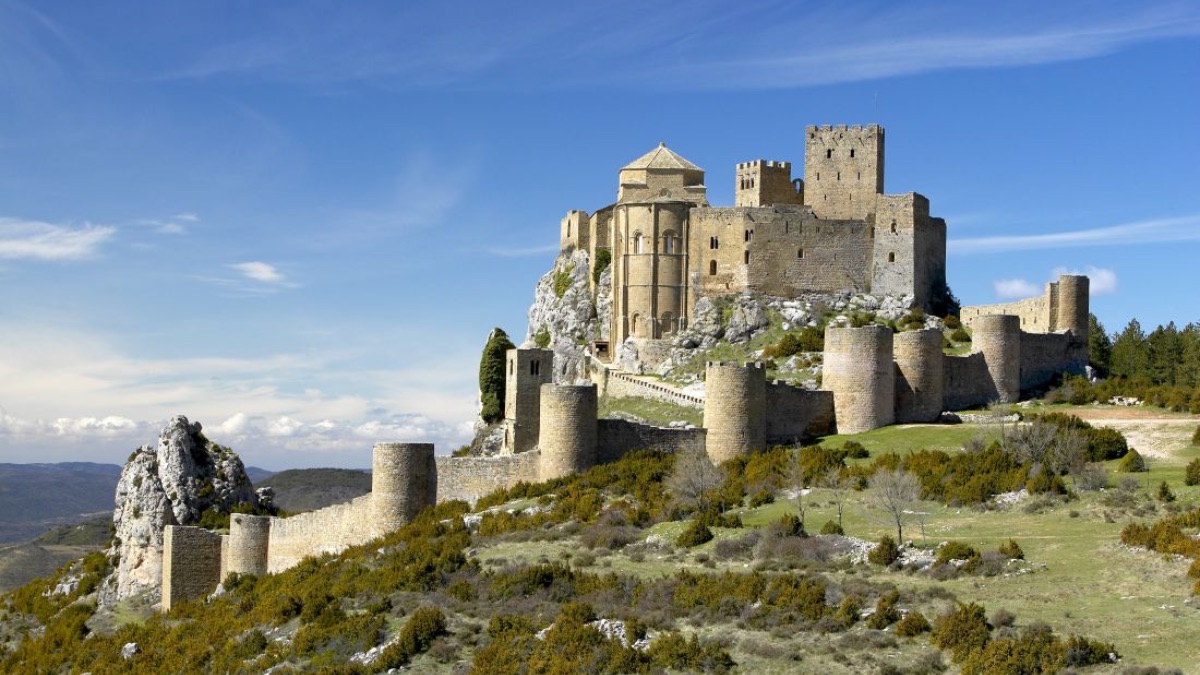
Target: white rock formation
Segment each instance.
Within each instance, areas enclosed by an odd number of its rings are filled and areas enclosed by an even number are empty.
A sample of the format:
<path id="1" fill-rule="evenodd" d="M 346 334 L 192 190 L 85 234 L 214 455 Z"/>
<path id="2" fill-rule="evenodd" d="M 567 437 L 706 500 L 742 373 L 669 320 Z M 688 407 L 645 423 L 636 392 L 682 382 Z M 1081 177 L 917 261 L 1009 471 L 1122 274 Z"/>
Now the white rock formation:
<path id="1" fill-rule="evenodd" d="M 536 285 L 534 302 L 528 313 L 529 322 L 524 347 L 531 347 L 536 344 L 538 335 L 544 331 L 549 337 L 547 348 L 555 351 L 554 382 L 562 385 L 589 382 L 587 358 L 583 347 L 590 344 L 597 338 L 597 312 L 590 285 L 590 263 L 588 253 L 580 248 L 568 254 L 560 254 L 553 269 L 541 277 Z M 558 278 L 567 282 L 556 289 Z"/>

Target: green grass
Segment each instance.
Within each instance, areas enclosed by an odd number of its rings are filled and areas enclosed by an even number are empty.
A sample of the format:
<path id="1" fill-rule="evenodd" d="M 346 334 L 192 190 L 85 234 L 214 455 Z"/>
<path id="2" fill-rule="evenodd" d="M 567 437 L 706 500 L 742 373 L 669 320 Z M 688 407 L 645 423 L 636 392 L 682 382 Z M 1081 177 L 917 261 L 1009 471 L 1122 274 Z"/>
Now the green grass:
<path id="1" fill-rule="evenodd" d="M 701 426 L 703 414 L 702 409 L 689 407 L 658 400 L 636 397 L 606 397 L 600 401 L 599 410 L 600 417 L 610 417 L 619 412 L 634 416 L 654 425 L 666 426 L 673 421 L 683 421 L 696 426 Z"/>
<path id="2" fill-rule="evenodd" d="M 923 424 L 921 425 L 899 425 L 886 427 L 862 433 L 827 436 L 821 439 L 821 444 L 828 447 L 839 447 L 847 441 L 852 440 L 859 442 L 871 452 L 872 456 L 892 452 L 901 454 L 924 449 L 939 449 L 949 451 L 959 450 L 965 443 L 976 437 L 981 437 L 990 442 L 999 436 L 1000 426 L 967 424 L 951 425 Z"/>

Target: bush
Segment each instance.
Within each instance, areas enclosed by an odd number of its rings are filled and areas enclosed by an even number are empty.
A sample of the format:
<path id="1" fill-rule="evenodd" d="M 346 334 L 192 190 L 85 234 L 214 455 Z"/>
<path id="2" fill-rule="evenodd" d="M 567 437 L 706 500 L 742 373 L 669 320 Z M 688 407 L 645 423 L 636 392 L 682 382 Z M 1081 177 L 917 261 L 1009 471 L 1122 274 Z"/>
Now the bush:
<path id="1" fill-rule="evenodd" d="M 607 248 L 599 248 L 596 252 L 596 257 L 593 268 L 593 282 L 598 283 L 601 276 L 605 269 L 607 269 L 611 263 L 611 250 Z"/>
<path id="2" fill-rule="evenodd" d="M 1190 486 L 1200 485 L 1200 458 L 1197 458 L 1188 463 L 1185 470 L 1185 485 Z"/>
<path id="3" fill-rule="evenodd" d="M 949 337 L 953 341 L 958 343 L 971 342 L 971 335 L 965 328 L 961 327 L 953 330 Z"/>
<path id="4" fill-rule="evenodd" d="M 548 347 L 551 340 L 551 336 L 547 328 L 542 328 L 539 332 L 535 334 L 534 339 L 535 345 L 540 348 L 544 349 Z"/>
<path id="5" fill-rule="evenodd" d="M 1157 492 L 1156 498 L 1159 502 L 1168 503 L 1175 501 L 1176 497 L 1174 493 L 1170 489 L 1168 484 L 1166 481 L 1162 481 Z"/>
<path id="6" fill-rule="evenodd" d="M 1200 446 L 1200 426 L 1198 426 L 1194 432 L 1191 440 L 1191 444 L 1195 446 Z"/>
<path id="7" fill-rule="evenodd" d="M 1119 471 L 1127 473 L 1136 473 L 1149 471 L 1144 459 L 1141 454 L 1134 449 L 1130 449 L 1121 460 L 1118 467 Z"/>
<path id="8" fill-rule="evenodd" d="M 897 604 L 899 600 L 899 593 L 896 591 L 892 591 L 878 598 L 876 605 L 875 610 L 867 620 L 868 627 L 881 631 L 902 618 L 901 617 Z"/>
<path id="9" fill-rule="evenodd" d="M 884 535 L 879 541 L 878 545 L 871 550 L 868 554 L 868 561 L 873 564 L 884 566 L 888 566 L 900 558 L 900 550 L 894 539 L 888 535 Z"/>
<path id="10" fill-rule="evenodd" d="M 555 270 L 553 276 L 553 289 L 556 297 L 562 298 L 573 283 L 574 264 L 572 263 L 563 268 Z"/>
<path id="11" fill-rule="evenodd" d="M 1015 540 L 1010 538 L 1007 542 L 1004 543 L 998 548 L 998 552 L 1010 559 L 1016 559 L 1023 560 L 1025 557 L 1023 550 Z"/>
<path id="12" fill-rule="evenodd" d="M 833 520 L 828 520 L 822 527 L 820 531 L 820 535 L 845 535 L 843 527 Z"/>
<path id="13" fill-rule="evenodd" d="M 912 637 L 931 630 L 930 624 L 924 615 L 918 611 L 914 610 L 907 613 L 896 625 L 894 630 L 896 635 L 902 637 Z"/>
<path id="14" fill-rule="evenodd" d="M 504 331 L 498 327 L 494 328 L 485 345 L 479 367 L 479 387 L 482 405 L 480 413 L 481 419 L 488 423 L 496 422 L 503 418 L 506 377 L 505 373 L 506 351 L 515 347 Z"/>
<path id="15" fill-rule="evenodd" d="M 686 548 L 691 548 L 705 543 L 713 539 L 713 533 L 700 517 L 690 521 L 678 538 L 676 540 L 675 545 Z"/>
<path id="16" fill-rule="evenodd" d="M 990 640 L 990 627 L 986 620 L 984 607 L 975 603 L 965 605 L 959 604 L 957 608 L 949 613 L 941 616 L 935 621 L 932 630 L 931 640 L 935 646 L 951 652 L 953 660 L 958 663 L 963 662 L 970 653 L 984 648 Z"/>
<path id="17" fill-rule="evenodd" d="M 960 320 L 958 316 L 951 314 L 945 317 L 944 322 L 945 328 L 953 330 L 960 328 L 962 325 Z"/>
<path id="18" fill-rule="evenodd" d="M 963 570 L 977 565 L 981 558 L 980 554 L 976 549 L 969 545 L 962 542 L 954 541 L 949 541 L 938 549 L 936 558 L 935 565 L 946 565 L 955 560 L 965 561 L 967 564 L 963 566 Z"/>
<path id="19" fill-rule="evenodd" d="M 857 441 L 849 440 L 843 444 L 842 448 L 845 452 L 846 458 L 855 459 L 862 459 L 869 458 L 870 454 L 863 444 Z"/>

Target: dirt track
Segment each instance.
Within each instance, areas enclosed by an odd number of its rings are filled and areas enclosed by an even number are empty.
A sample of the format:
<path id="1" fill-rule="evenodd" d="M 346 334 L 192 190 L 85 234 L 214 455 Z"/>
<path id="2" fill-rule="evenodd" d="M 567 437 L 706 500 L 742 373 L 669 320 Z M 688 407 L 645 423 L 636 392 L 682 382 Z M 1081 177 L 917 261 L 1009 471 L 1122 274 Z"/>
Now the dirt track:
<path id="1" fill-rule="evenodd" d="M 1158 458 L 1171 457 L 1189 445 L 1194 431 L 1200 423 L 1200 416 L 1166 412 L 1161 410 L 1132 406 L 1085 406 L 1065 411 L 1088 421 L 1093 426 L 1115 428 L 1126 436 L 1130 446 L 1146 456 Z"/>

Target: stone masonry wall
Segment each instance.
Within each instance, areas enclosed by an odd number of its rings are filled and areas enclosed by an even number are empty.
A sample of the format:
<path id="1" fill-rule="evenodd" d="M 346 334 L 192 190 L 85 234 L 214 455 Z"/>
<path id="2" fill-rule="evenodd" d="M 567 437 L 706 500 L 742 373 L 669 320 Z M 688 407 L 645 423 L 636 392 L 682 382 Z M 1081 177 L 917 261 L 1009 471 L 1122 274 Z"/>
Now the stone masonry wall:
<path id="1" fill-rule="evenodd" d="M 960 410 L 984 406 L 995 398 L 995 389 L 982 353 L 976 353 L 964 356 L 945 356 L 943 364 L 944 369 L 943 406 L 945 410 Z"/>
<path id="2" fill-rule="evenodd" d="M 1044 295 L 1012 302 L 964 307 L 960 311 L 960 320 L 969 327 L 973 327 L 976 318 L 980 316 L 1001 314 L 1018 316 L 1020 320 L 1020 327 L 1022 331 L 1044 333 L 1054 330 L 1054 317 L 1050 289 Z"/>
<path id="3" fill-rule="evenodd" d="M 652 399 L 689 407 L 702 408 L 704 401 L 701 397 L 679 391 L 673 388 L 637 378 L 628 374 L 617 371 L 609 371 L 604 395 L 614 397 L 638 397 Z"/>
<path id="4" fill-rule="evenodd" d="M 370 493 L 345 503 L 333 505 L 320 510 L 272 520 L 269 544 L 268 572 L 274 573 L 287 569 L 300 562 L 304 557 L 326 553 L 337 553 L 353 545 L 364 543 L 377 535 L 377 529 L 374 521 Z"/>
<path id="5" fill-rule="evenodd" d="M 167 526 L 164 532 L 164 559 L 162 583 L 162 610 L 167 611 L 180 602 L 204 597 L 211 593 L 219 582 L 219 575 L 221 570 L 222 540 L 221 536 L 199 527 Z"/>
<path id="6" fill-rule="evenodd" d="M 606 418 L 598 420 L 598 440 L 597 457 L 600 464 L 616 461 L 632 450 L 653 449 L 666 452 L 705 451 L 706 430 L 701 428 L 681 429 L 657 427 L 624 420 Z"/>
<path id="7" fill-rule="evenodd" d="M 828 391 L 812 391 L 779 382 L 771 382 L 766 385 L 766 441 L 768 445 L 791 444 L 817 436 L 835 433 L 833 393 Z"/>
<path id="8" fill-rule="evenodd" d="M 479 498 L 500 488 L 509 488 L 519 482 L 537 482 L 540 452 L 530 452 L 490 457 L 436 457 L 438 482 L 437 501 L 462 500 L 474 504 Z"/>
<path id="9" fill-rule="evenodd" d="M 1038 334 L 1022 333 L 1020 347 L 1021 354 L 1020 377 L 1020 386 L 1022 390 L 1036 389 L 1048 384 L 1053 377 L 1065 371 L 1081 375 L 1087 362 L 1086 348 L 1070 334 Z"/>

